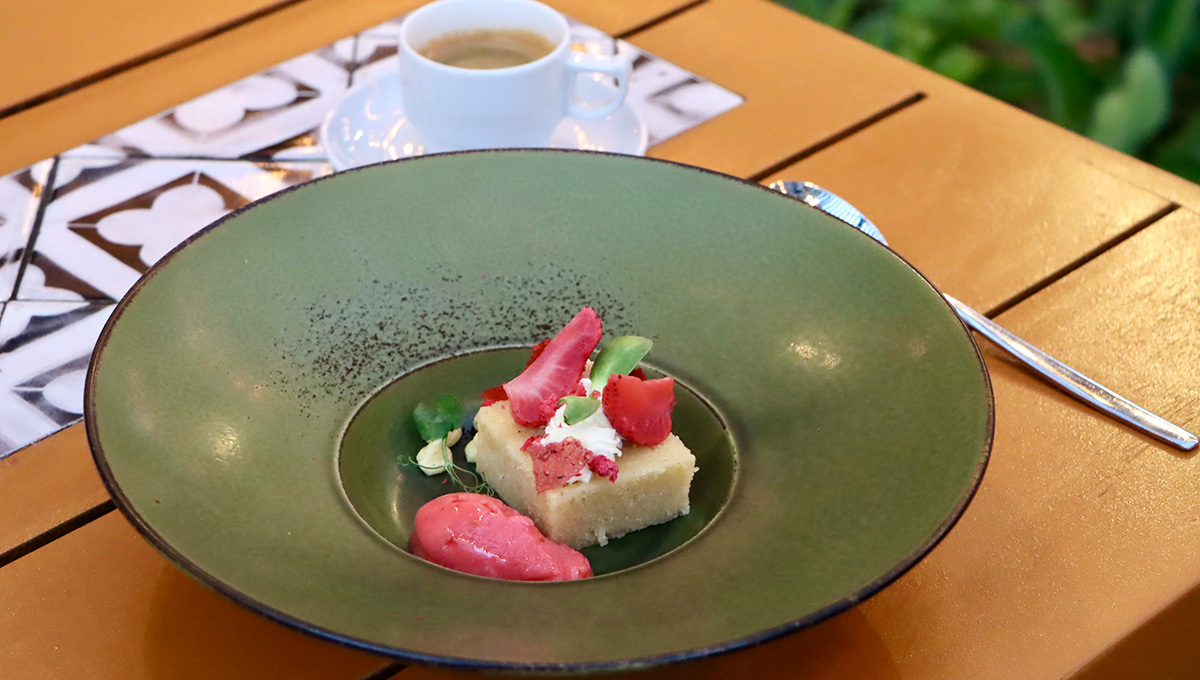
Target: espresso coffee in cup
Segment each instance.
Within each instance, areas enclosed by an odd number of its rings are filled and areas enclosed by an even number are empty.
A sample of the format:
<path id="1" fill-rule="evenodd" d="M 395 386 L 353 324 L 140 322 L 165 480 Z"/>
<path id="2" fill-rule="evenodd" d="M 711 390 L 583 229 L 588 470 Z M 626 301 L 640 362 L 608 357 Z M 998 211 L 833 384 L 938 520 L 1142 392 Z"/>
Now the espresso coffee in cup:
<path id="1" fill-rule="evenodd" d="M 494 30 L 484 29 L 454 33 L 437 38 L 417 50 L 420 55 L 439 63 L 459 68 L 476 69 L 493 69 L 514 67 L 541 59 L 555 50 L 555 44 L 541 34 L 532 31 L 515 29 L 509 30 Z"/>
<path id="2" fill-rule="evenodd" d="M 563 118 L 601 118 L 620 108 L 627 92 L 631 64 L 624 55 L 604 56 L 573 51 L 568 23 L 559 12 L 534 0 L 437 0 L 410 13 L 399 28 L 400 93 L 405 116 L 411 123 L 427 153 L 467 149 L 546 146 Z M 583 101 L 575 84 L 579 77 L 594 78 L 597 74 L 613 78 L 617 84 L 611 96 L 601 101 Z"/>

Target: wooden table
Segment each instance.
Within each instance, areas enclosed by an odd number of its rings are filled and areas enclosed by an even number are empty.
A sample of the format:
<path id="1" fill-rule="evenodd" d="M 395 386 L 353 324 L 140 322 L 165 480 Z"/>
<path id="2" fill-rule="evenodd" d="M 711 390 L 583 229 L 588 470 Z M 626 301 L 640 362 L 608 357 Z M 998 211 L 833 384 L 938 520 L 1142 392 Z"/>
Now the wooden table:
<path id="1" fill-rule="evenodd" d="M 1095 378 L 1191 430 L 1200 422 L 1200 188 L 1053 126 L 761 0 L 554 0 L 560 9 L 743 95 L 745 105 L 651 149 L 650 154 L 766 182 L 777 178 L 809 179 L 834 189 L 874 218 L 899 252 L 943 288 Z M 1200 620 L 1200 459 L 1171 450 L 1077 404 L 984 344 L 996 395 L 996 435 L 992 461 L 978 495 L 950 536 L 913 570 L 868 602 L 811 629 L 753 649 L 644 674 L 656 678 L 1171 678 L 1200 677 L 1200 648 L 1188 635 Z M 0 461 L 0 676 L 7 678 L 443 678 L 456 673 L 402 666 L 291 632 L 216 596 L 168 564 L 114 510 L 92 466 L 81 426 L 73 426 Z M 0 13 L 0 176 L 298 54 L 399 14 L 419 3 L 408 0 L 220 0 L 187 4 L 116 0 L 37 9 L 5 0 Z"/>

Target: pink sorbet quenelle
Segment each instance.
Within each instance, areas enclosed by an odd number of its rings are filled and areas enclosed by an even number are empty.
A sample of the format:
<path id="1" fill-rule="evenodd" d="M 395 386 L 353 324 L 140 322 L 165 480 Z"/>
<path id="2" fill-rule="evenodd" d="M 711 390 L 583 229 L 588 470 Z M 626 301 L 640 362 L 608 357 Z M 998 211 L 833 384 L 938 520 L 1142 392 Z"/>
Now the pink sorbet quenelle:
<path id="1" fill-rule="evenodd" d="M 498 579 L 529 581 L 554 581 L 587 578 L 593 575 L 589 562 L 579 551 L 546 538 L 537 528 L 532 520 L 495 498 L 475 493 L 453 493 L 438 497 L 424 504 L 416 513 L 413 534 L 410 540 L 410 549 L 413 554 L 430 562 L 461 572 Z"/>

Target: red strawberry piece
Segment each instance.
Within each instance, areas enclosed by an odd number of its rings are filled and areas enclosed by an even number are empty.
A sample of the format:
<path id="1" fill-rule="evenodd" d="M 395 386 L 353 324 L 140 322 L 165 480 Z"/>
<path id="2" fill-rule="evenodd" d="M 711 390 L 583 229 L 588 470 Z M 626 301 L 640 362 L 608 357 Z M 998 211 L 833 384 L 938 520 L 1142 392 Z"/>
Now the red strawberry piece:
<path id="1" fill-rule="evenodd" d="M 659 444 L 669 436 L 671 429 L 671 412 L 676 402 L 673 393 L 674 379 L 669 377 L 652 380 L 643 380 L 632 376 L 613 374 L 603 392 L 602 405 L 606 416 L 616 431 L 624 438 L 638 445 L 651 446 Z"/>
<path id="2" fill-rule="evenodd" d="M 517 423 L 529 427 L 544 425 L 552 417 L 559 399 L 573 393 L 589 357 L 601 338 L 602 325 L 597 312 L 586 306 L 552 339 L 521 374 L 503 385 L 510 402 L 511 413 Z"/>
<path id="3" fill-rule="evenodd" d="M 587 459 L 592 456 L 591 452 L 573 437 L 568 437 L 559 442 L 546 444 L 537 439 L 529 438 L 521 449 L 531 454 L 536 492 L 540 494 L 546 491 L 564 486 L 569 480 L 583 470 L 587 463 Z"/>
<path id="4" fill-rule="evenodd" d="M 504 390 L 504 385 L 498 385 L 484 391 L 479 395 L 483 400 L 482 406 L 485 407 L 501 401 L 507 401 L 508 397 Z M 530 358 L 527 361 L 525 368 L 532 364 L 544 350 L 550 342 L 549 338 L 540 342 L 533 346 Z"/>
<path id="5" fill-rule="evenodd" d="M 547 339 L 535 344 L 532 348 L 531 355 L 527 362 L 525 367 L 528 368 L 542 353 L 552 340 Z"/>
<path id="6" fill-rule="evenodd" d="M 587 466 L 593 473 L 606 478 L 613 482 L 617 481 L 618 467 L 615 461 L 605 456 L 597 455 L 591 455 L 588 459 Z"/>
<path id="7" fill-rule="evenodd" d="M 644 370 L 640 367 L 635 367 L 629 374 L 630 376 L 638 378 L 644 380 L 648 379 L 648 377 Z"/>
<path id="8" fill-rule="evenodd" d="M 486 407 L 498 402 L 507 400 L 508 398 L 502 385 L 498 385 L 488 389 L 479 395 L 483 400 L 482 406 Z"/>

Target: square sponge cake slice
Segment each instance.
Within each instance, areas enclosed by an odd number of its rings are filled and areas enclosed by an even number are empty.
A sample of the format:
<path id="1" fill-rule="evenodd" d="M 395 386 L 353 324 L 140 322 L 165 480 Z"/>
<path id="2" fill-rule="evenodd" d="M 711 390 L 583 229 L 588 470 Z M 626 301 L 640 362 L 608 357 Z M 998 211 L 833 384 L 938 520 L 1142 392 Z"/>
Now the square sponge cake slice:
<path id="1" fill-rule="evenodd" d="M 619 471 L 615 482 L 594 474 L 589 482 L 576 482 L 538 494 L 535 489 L 532 457 L 520 449 L 528 437 L 542 435 L 541 429 L 522 427 L 513 420 L 507 402 L 499 402 L 480 409 L 475 419 L 476 435 L 476 469 L 506 503 L 530 518 L 547 537 L 577 549 L 606 542 L 630 532 L 667 521 L 689 512 L 689 490 L 696 463 L 695 457 L 674 434 L 656 446 L 646 447 L 625 443 L 622 454 L 617 460 Z"/>

